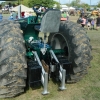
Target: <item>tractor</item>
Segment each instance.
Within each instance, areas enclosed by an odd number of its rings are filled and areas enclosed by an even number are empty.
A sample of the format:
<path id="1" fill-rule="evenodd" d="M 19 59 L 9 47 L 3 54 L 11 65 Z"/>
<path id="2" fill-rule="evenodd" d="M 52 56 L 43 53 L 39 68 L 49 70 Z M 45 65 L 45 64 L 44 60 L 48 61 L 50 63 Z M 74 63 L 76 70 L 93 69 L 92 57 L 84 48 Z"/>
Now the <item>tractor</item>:
<path id="1" fill-rule="evenodd" d="M 0 98 L 7 98 L 14 97 L 24 92 L 26 87 L 32 87 L 32 88 L 43 84 L 43 88 L 42 95 L 49 94 L 48 86 L 48 82 L 49 82 L 51 78 L 57 82 L 60 82 L 60 87 L 57 87 L 61 90 L 65 90 L 66 88 L 66 83 L 75 83 L 82 79 L 87 73 L 87 71 L 90 65 L 91 57 L 92 59 L 91 53 L 91 49 L 90 40 L 87 35 L 85 30 L 81 26 L 76 23 L 69 21 L 61 21 L 61 14 L 60 10 L 54 9 L 46 9 L 45 7 L 45 12 L 44 12 L 39 8 L 43 7 L 41 4 L 37 4 L 33 6 L 33 9 L 36 14 L 36 16 L 30 16 L 26 18 L 21 18 L 17 20 L 12 21 L 8 20 L 4 20 L 0 21 L 0 74 Z"/>

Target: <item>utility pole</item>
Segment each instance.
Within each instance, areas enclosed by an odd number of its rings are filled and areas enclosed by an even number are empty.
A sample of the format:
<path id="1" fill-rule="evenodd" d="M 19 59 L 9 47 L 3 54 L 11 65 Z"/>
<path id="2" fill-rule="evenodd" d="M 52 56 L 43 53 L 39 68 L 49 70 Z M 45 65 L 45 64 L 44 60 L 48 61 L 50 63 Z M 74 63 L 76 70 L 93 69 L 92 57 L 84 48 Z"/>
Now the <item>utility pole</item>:
<path id="1" fill-rule="evenodd" d="M 59 0 L 59 4 L 60 4 L 60 0 Z"/>
<path id="2" fill-rule="evenodd" d="M 69 1 L 69 7 L 70 5 L 70 0 Z"/>
<path id="3" fill-rule="evenodd" d="M 90 7 L 91 5 L 91 0 L 90 1 Z"/>

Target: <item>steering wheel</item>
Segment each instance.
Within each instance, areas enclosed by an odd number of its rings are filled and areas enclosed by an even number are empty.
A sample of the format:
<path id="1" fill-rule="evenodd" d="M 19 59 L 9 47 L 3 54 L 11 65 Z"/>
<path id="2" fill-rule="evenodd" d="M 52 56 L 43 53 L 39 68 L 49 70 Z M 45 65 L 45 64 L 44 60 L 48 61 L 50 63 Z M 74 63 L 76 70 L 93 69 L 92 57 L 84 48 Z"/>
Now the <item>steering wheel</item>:
<path id="1" fill-rule="evenodd" d="M 39 15 L 40 13 L 40 15 L 44 13 L 45 13 L 46 9 L 45 7 L 40 4 L 35 4 L 33 7 L 34 12 Z"/>

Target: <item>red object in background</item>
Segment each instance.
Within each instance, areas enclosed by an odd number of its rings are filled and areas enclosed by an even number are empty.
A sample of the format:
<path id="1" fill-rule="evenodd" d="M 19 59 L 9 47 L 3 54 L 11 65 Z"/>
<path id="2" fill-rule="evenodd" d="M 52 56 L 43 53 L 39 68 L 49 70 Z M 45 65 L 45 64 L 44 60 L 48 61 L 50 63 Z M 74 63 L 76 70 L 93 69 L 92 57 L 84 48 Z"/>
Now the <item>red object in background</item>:
<path id="1" fill-rule="evenodd" d="M 18 16 L 16 16 L 16 19 L 18 19 Z"/>
<path id="2" fill-rule="evenodd" d="M 24 17 L 24 13 L 26 12 L 21 12 L 21 16 Z"/>
<path id="3" fill-rule="evenodd" d="M 60 20 L 62 21 L 66 21 L 68 19 L 66 18 L 61 18 Z"/>

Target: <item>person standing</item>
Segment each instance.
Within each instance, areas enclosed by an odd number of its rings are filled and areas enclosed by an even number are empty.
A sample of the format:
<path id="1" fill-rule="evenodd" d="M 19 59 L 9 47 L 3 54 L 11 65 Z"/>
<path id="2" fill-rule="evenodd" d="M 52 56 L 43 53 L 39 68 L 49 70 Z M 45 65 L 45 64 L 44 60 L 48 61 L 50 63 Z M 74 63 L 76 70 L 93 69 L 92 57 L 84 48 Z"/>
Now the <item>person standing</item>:
<path id="1" fill-rule="evenodd" d="M 26 12 L 21 12 L 21 17 L 24 18 L 24 13 Z"/>
<path id="2" fill-rule="evenodd" d="M 99 27 L 100 29 L 100 15 L 99 15 L 96 20 L 96 25 L 97 31 Z"/>
<path id="3" fill-rule="evenodd" d="M 91 24 L 91 31 L 93 29 L 94 30 L 95 19 L 92 19 Z"/>
<path id="4" fill-rule="evenodd" d="M 84 9 L 82 9 L 81 12 L 81 16 L 84 16 Z"/>
<path id="5" fill-rule="evenodd" d="M 29 17 L 29 12 L 27 11 L 25 11 L 24 16 L 25 18 Z"/>
<path id="6" fill-rule="evenodd" d="M 1 21 L 3 17 L 1 11 L 0 14 L 0 21 Z"/>
<path id="7" fill-rule="evenodd" d="M 13 17 L 12 10 L 10 14 L 9 20 L 13 20 Z"/>
<path id="8" fill-rule="evenodd" d="M 86 20 L 84 16 L 82 16 L 82 24 L 81 22 L 82 27 L 84 27 L 86 23 Z"/>
<path id="9" fill-rule="evenodd" d="M 17 12 L 14 11 L 12 12 L 13 20 L 16 20 L 18 15 L 17 16 Z"/>
<path id="10" fill-rule="evenodd" d="M 88 21 L 87 26 L 87 27 L 89 31 L 91 27 L 91 23 L 89 22 Z"/>
<path id="11" fill-rule="evenodd" d="M 63 11 L 61 15 L 62 17 L 63 18 L 67 18 L 67 15 L 65 11 L 64 12 Z"/>
<path id="12" fill-rule="evenodd" d="M 66 12 L 67 22 L 69 19 L 69 14 L 70 13 Z"/>

